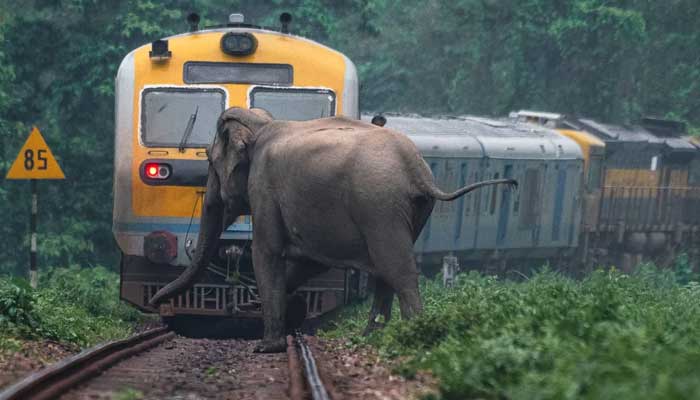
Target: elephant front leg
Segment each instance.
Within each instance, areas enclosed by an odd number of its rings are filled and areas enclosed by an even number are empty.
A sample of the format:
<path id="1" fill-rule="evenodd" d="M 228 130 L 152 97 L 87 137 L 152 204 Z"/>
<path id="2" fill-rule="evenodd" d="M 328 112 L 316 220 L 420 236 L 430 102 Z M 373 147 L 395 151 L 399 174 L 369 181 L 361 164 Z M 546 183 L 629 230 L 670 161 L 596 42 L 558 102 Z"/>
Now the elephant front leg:
<path id="1" fill-rule="evenodd" d="M 254 245 L 253 250 L 253 263 L 259 294 L 262 304 L 264 327 L 263 342 L 255 348 L 255 352 L 268 353 L 282 352 L 286 350 L 285 329 L 286 296 L 285 265 L 280 253 Z"/>

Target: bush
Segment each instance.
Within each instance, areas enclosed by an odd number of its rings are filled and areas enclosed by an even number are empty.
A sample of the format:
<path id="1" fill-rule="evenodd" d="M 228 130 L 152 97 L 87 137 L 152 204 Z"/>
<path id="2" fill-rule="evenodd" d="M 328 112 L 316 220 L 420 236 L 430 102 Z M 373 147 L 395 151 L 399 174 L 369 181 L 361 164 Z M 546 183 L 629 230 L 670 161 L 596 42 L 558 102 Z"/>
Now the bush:
<path id="1" fill-rule="evenodd" d="M 99 266 L 92 268 L 54 268 L 44 274 L 40 283 L 40 289 L 55 302 L 62 302 L 84 308 L 90 315 L 109 317 L 129 321 L 134 321 L 138 318 L 139 313 L 121 302 L 119 296 L 119 276 L 103 267 Z"/>
<path id="2" fill-rule="evenodd" d="M 18 279 L 0 279 L 0 331 L 6 332 L 10 331 L 16 334 L 28 334 L 34 329 L 38 327 L 37 317 L 35 308 L 36 304 L 36 297 L 31 288 L 26 281 Z"/>
<path id="3" fill-rule="evenodd" d="M 679 284 L 679 274 L 672 270 L 659 270 L 647 264 L 636 274 L 626 275 L 614 270 L 598 271 L 582 281 L 575 281 L 546 270 L 521 283 L 501 281 L 475 274 L 461 275 L 453 288 L 445 289 L 436 281 L 426 281 L 420 284 L 426 311 L 410 321 L 394 320 L 383 330 L 363 340 L 378 347 L 385 355 L 406 357 L 400 371 L 409 376 L 419 369 L 431 370 L 440 380 L 440 397 L 447 399 L 483 398 L 488 399 L 683 399 L 700 395 L 700 382 L 694 376 L 700 361 L 700 286 L 695 283 Z M 343 322 L 328 334 L 353 336 L 360 332 L 354 327 L 367 316 L 356 314 L 352 323 Z"/>
<path id="4" fill-rule="evenodd" d="M 88 269 L 68 268 L 58 268 L 43 273 L 38 290 L 34 290 L 22 279 L 0 278 L 0 347 L 7 348 L 18 339 L 47 339 L 87 346 L 101 341 L 123 337 L 129 334 L 133 325 L 140 317 L 139 313 L 120 302 L 118 293 L 119 285 L 118 276 L 102 267 Z"/>

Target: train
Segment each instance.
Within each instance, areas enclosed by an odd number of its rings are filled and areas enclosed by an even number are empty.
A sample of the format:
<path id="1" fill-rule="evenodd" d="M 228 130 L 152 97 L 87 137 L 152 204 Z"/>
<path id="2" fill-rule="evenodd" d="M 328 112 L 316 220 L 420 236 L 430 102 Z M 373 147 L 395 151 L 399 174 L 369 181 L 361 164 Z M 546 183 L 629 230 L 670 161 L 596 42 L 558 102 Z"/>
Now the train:
<path id="1" fill-rule="evenodd" d="M 187 292 L 151 311 L 147 306 L 152 296 L 189 266 L 195 248 L 208 169 L 207 149 L 214 137 L 218 115 L 230 106 L 263 108 L 281 120 L 305 120 L 339 115 L 379 123 L 407 135 L 418 147 L 441 188 L 448 190 L 485 179 L 514 178 L 521 183 L 517 192 L 497 186 L 468 194 L 454 202 L 439 202 L 414 247 L 418 267 L 428 275 L 448 264 L 503 275 L 546 262 L 580 274 L 600 264 L 616 264 L 626 269 L 645 257 L 668 257 L 684 249 L 700 249 L 700 149 L 677 122 L 646 118 L 641 126 L 619 127 L 547 112 L 519 111 L 501 119 L 474 116 L 428 117 L 413 115 L 360 115 L 358 74 L 354 64 L 345 54 L 311 40 L 290 33 L 291 15 L 282 14 L 279 28 L 267 28 L 246 23 L 242 14 L 232 14 L 225 25 L 199 29 L 197 15 L 189 15 L 190 31 L 140 46 L 124 57 L 116 75 L 113 233 L 120 253 L 121 299 L 145 312 L 157 312 L 168 320 L 191 316 L 209 319 L 261 320 L 261 311 L 249 252 L 253 233 L 251 217 L 241 217 L 221 234 L 218 253 L 204 277 Z M 370 277 L 357 270 L 331 269 L 298 289 L 308 319 L 318 318 L 367 293 Z"/>
<path id="2" fill-rule="evenodd" d="M 700 145 L 696 139 L 690 136 L 684 123 L 659 118 L 645 117 L 635 124 L 613 125 L 587 118 L 553 113 L 526 111 L 511 112 L 511 118 L 533 124 L 550 127 L 569 137 L 585 135 L 598 140 L 590 156 L 587 174 L 588 178 L 582 207 L 584 220 L 580 234 L 582 245 L 577 255 L 582 265 L 576 266 L 586 271 L 601 265 L 614 265 L 628 272 L 644 260 L 652 261 L 659 265 L 670 265 L 680 253 L 687 253 L 695 269 L 700 255 Z"/>

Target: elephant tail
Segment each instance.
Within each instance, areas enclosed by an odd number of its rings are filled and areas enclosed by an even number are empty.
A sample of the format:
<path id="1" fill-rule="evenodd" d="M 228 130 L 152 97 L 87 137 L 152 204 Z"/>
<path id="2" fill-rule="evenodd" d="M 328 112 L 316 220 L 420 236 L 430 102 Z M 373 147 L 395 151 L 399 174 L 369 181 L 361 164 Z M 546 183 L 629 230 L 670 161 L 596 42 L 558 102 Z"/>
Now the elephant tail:
<path id="1" fill-rule="evenodd" d="M 451 193 L 445 193 L 431 182 L 428 185 L 428 194 L 435 199 L 443 201 L 452 201 L 476 189 L 486 186 L 502 184 L 505 184 L 514 189 L 517 189 L 519 183 L 514 179 L 497 179 L 493 180 L 490 180 L 478 182 L 461 188 Z"/>

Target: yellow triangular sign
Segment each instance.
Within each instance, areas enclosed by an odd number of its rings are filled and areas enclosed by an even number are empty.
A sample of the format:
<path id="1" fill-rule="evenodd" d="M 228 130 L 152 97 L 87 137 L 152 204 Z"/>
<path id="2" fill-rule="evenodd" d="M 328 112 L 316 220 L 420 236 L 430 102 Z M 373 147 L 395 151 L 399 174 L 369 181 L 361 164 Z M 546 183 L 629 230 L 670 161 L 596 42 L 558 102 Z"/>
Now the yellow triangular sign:
<path id="1" fill-rule="evenodd" d="M 29 137 L 21 149 L 18 155 L 7 174 L 6 179 L 65 179 L 64 174 L 37 127 L 33 127 Z"/>

